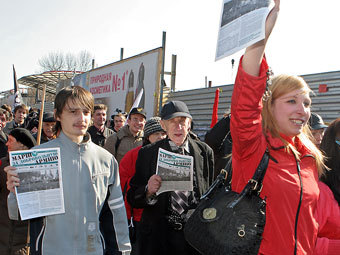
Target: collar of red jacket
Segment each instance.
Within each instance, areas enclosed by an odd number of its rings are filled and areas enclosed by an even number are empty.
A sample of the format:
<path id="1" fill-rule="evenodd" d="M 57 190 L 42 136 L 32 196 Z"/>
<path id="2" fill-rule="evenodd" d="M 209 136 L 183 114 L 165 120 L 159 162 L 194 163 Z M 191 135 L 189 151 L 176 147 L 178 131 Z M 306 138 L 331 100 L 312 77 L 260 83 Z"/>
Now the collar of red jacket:
<path id="1" fill-rule="evenodd" d="M 280 134 L 281 138 L 285 140 L 289 143 L 294 146 L 299 153 L 301 153 L 301 156 L 303 156 L 307 154 L 311 154 L 311 151 L 304 145 L 299 137 L 299 136 L 292 137 L 290 137 L 281 133 Z M 275 150 L 283 149 L 286 147 L 285 146 L 282 140 L 278 137 L 273 137 L 268 131 L 267 135 L 267 139 L 269 144 L 271 148 Z"/>

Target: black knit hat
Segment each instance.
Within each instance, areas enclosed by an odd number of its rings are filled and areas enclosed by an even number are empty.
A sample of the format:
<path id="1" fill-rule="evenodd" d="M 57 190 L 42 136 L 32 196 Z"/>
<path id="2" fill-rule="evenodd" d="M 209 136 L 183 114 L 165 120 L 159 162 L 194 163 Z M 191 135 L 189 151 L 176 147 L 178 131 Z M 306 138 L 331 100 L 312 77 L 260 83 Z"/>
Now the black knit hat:
<path id="1" fill-rule="evenodd" d="M 146 123 L 144 129 L 144 137 L 147 138 L 152 134 L 158 132 L 165 132 L 162 128 L 160 124 L 160 117 L 151 117 Z"/>
<path id="2" fill-rule="evenodd" d="M 16 140 L 30 149 L 36 145 L 36 141 L 29 131 L 27 129 L 21 128 L 15 128 L 8 134 L 12 136 L 16 139 Z"/>

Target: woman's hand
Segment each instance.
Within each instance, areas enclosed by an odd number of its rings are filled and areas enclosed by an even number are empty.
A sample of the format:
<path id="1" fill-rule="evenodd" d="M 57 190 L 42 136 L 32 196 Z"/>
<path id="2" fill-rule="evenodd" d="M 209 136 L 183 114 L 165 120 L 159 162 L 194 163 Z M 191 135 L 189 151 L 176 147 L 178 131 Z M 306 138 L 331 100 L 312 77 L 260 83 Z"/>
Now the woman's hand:
<path id="1" fill-rule="evenodd" d="M 248 47 L 247 48 L 244 55 L 242 63 L 242 66 L 245 72 L 249 74 L 254 76 L 258 76 L 259 74 L 259 69 L 264 55 L 265 47 L 265 46 L 272 31 L 274 27 L 279 13 L 280 7 L 280 0 L 274 0 L 275 5 L 270 12 L 267 17 L 265 25 L 265 39 L 258 42 Z"/>
<path id="2" fill-rule="evenodd" d="M 20 180 L 16 171 L 15 172 L 16 168 L 12 166 L 8 166 L 4 168 L 4 170 L 7 174 L 7 189 L 11 192 L 15 193 L 15 186 L 20 186 Z"/>
<path id="3" fill-rule="evenodd" d="M 280 0 L 274 0 L 275 5 L 270 12 L 267 17 L 265 27 L 265 40 L 267 41 L 274 27 L 279 13 L 280 7 Z"/>

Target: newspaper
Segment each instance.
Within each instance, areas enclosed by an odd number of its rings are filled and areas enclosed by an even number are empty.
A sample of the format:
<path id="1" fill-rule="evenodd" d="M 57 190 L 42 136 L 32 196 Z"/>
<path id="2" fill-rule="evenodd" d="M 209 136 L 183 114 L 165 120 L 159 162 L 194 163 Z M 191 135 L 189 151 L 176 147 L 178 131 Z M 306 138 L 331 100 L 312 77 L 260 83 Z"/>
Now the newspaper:
<path id="1" fill-rule="evenodd" d="M 223 0 L 217 44 L 215 61 L 230 55 L 255 43 L 265 38 L 265 24 L 266 18 L 273 5 L 271 0 Z"/>
<path id="2" fill-rule="evenodd" d="M 159 147 L 157 166 L 156 174 L 160 176 L 162 180 L 162 183 L 157 195 L 163 192 L 176 190 L 181 191 L 193 191 L 193 157 L 191 156 L 174 153 L 163 149 Z"/>
<path id="3" fill-rule="evenodd" d="M 64 198 L 63 194 L 60 155 L 60 148 L 50 148 L 48 149 L 36 149 L 30 150 L 9 152 L 10 162 L 11 166 L 16 167 L 19 179 L 20 179 L 20 186 L 16 187 L 16 197 L 22 221 L 23 220 L 49 215 L 65 213 L 64 204 Z"/>

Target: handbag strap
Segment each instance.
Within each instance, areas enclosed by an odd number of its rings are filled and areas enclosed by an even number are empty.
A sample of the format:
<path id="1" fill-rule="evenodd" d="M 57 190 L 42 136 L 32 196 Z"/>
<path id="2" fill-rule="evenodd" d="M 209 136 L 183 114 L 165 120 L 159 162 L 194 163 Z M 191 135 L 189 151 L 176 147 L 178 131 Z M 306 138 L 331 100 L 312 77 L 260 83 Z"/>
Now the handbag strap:
<path id="1" fill-rule="evenodd" d="M 229 182 L 226 180 L 229 180 L 229 175 L 231 181 L 231 171 L 232 173 L 231 166 L 231 156 L 227 163 L 225 168 L 221 170 L 221 171 L 212 184 L 205 193 L 201 196 L 200 200 L 201 200 L 207 197 L 216 189 L 222 184 L 226 185 L 228 190 L 229 188 L 230 190 L 230 180 Z"/>
<path id="2" fill-rule="evenodd" d="M 264 178 L 268 165 L 270 156 L 268 148 L 266 148 L 266 150 L 253 176 L 248 182 L 243 189 L 239 194 L 236 199 L 227 205 L 228 208 L 234 208 L 246 195 L 250 195 L 253 194 L 257 196 L 259 196 L 259 195 L 262 190 L 263 185 L 262 182 Z"/>
<path id="3" fill-rule="evenodd" d="M 250 179 L 245 187 L 242 192 L 241 191 L 242 196 L 249 193 L 249 192 L 256 191 L 258 195 L 261 192 L 262 188 L 262 182 L 264 178 L 268 165 L 270 156 L 268 148 L 266 148 L 266 150 L 252 178 Z M 232 157 L 230 157 L 224 169 L 222 169 L 218 176 L 217 175 L 216 179 L 208 189 L 201 197 L 201 200 L 207 197 L 217 188 L 222 184 L 224 184 L 228 190 L 231 190 L 232 168 Z"/>
<path id="4" fill-rule="evenodd" d="M 251 187 L 251 189 L 260 193 L 262 189 L 262 183 L 268 166 L 269 160 L 270 157 L 268 148 L 266 148 L 265 152 L 252 178 L 252 179 L 249 180 L 247 185 L 246 186 L 249 184 Z"/>

